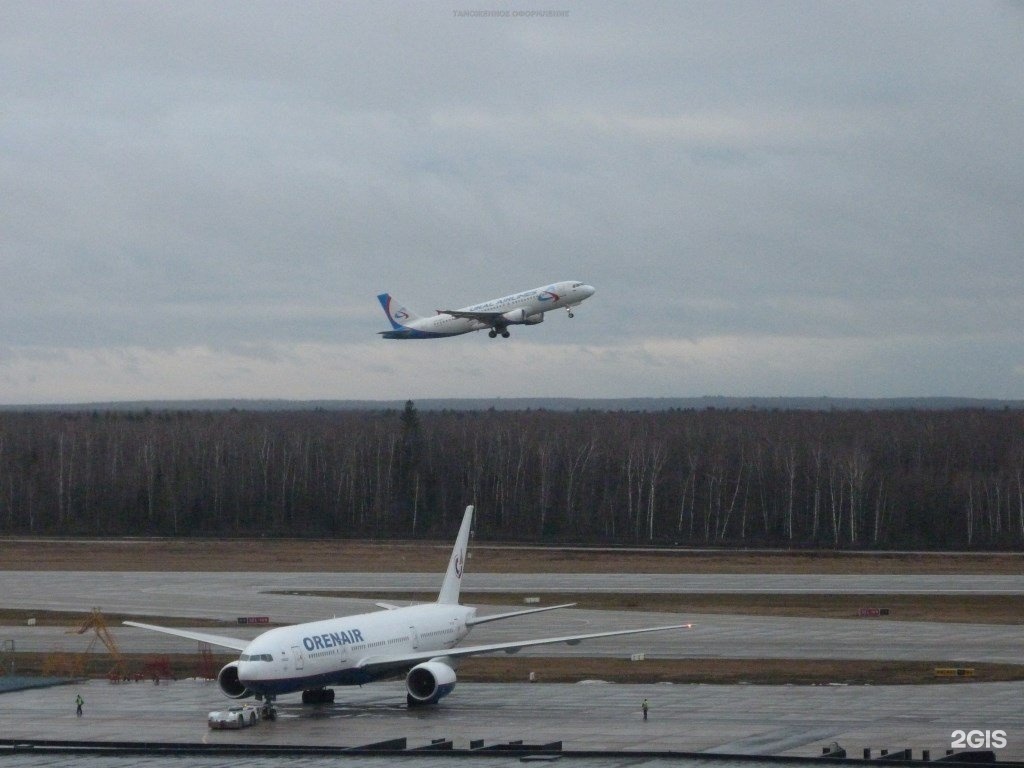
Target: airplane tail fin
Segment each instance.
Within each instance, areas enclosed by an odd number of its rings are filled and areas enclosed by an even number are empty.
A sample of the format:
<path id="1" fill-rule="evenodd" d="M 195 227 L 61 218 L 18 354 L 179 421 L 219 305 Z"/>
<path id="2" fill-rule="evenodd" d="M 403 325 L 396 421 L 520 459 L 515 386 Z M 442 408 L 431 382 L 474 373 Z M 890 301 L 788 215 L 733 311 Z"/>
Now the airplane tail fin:
<path id="1" fill-rule="evenodd" d="M 382 293 L 377 297 L 389 320 L 394 330 L 400 330 L 404 328 L 406 323 L 420 318 L 417 315 L 400 304 L 388 293 Z"/>
<path id="2" fill-rule="evenodd" d="M 452 553 L 448 568 L 437 600 L 438 604 L 458 604 L 462 577 L 465 565 L 469 536 L 475 507 L 471 505 L 466 507 L 464 517 Z"/>

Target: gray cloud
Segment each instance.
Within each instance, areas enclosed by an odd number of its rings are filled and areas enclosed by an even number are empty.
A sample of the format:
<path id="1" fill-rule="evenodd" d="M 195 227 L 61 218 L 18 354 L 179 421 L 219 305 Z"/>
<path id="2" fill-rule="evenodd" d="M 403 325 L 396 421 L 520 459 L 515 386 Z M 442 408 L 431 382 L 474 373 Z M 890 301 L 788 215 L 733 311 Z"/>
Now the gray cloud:
<path id="1" fill-rule="evenodd" d="M 563 18 L 467 18 L 453 11 L 492 7 L 398 3 L 99 3 L 73 5 L 14 2 L 0 7 L 0 173 L 5 202 L 0 211 L 0 402 L 156 397 L 769 394 L 874 396 L 930 394 L 1024 397 L 1024 215 L 1022 11 L 1016 4 L 759 2 L 603 4 L 559 3 Z M 383 342 L 374 335 L 385 326 L 373 296 L 386 289 L 423 313 L 566 278 L 586 279 L 599 289 L 570 324 L 561 316 L 498 345 L 479 335 L 422 345 Z"/>

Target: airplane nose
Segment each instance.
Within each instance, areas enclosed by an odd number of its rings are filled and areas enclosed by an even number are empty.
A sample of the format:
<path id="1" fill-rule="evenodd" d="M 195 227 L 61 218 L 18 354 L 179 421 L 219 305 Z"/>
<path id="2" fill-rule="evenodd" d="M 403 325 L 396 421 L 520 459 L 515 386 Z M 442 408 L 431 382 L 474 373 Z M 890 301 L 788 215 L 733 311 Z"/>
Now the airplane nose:
<path id="1" fill-rule="evenodd" d="M 588 299 L 591 296 L 595 293 L 595 288 L 589 285 L 585 285 L 580 288 L 585 295 Z"/>

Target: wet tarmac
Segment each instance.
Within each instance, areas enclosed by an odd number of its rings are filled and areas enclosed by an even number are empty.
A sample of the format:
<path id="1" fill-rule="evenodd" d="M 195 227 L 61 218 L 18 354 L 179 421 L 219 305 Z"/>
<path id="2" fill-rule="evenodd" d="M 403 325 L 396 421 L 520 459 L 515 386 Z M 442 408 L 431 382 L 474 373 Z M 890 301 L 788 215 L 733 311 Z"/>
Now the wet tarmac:
<path id="1" fill-rule="evenodd" d="M 77 684 L 0 695 L 0 730 L 6 738 L 201 743 L 320 745 L 353 747 L 403 737 L 411 748 L 444 738 L 467 750 L 475 739 L 490 744 L 523 740 L 529 743 L 562 742 L 563 749 L 597 751 L 666 751 L 814 757 L 833 741 L 859 757 L 863 750 L 929 749 L 934 756 L 945 754 L 957 729 L 1004 730 L 1008 744 L 997 752 L 1000 761 L 1024 760 L 1024 729 L 1021 717 L 1022 683 L 972 683 L 938 686 L 760 686 L 577 684 L 461 684 L 436 707 L 406 708 L 403 682 L 383 683 L 357 688 L 339 688 L 335 705 L 303 706 L 294 695 L 280 700 L 278 720 L 239 731 L 210 731 L 205 720 L 208 711 L 231 705 L 214 683 L 194 681 L 112 684 L 100 680 Z M 84 715 L 76 718 L 74 700 L 79 693 L 85 698 Z M 650 719 L 643 721 L 640 705 L 645 697 L 650 701 Z"/>

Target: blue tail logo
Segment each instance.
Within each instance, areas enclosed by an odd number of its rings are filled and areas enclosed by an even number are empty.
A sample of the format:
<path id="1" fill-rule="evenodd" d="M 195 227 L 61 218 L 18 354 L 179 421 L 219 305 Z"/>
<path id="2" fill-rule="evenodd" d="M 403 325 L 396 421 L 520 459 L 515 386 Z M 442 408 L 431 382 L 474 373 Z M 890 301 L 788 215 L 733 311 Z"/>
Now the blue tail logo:
<path id="1" fill-rule="evenodd" d="M 407 321 L 413 318 L 411 314 L 407 309 L 399 305 L 395 305 L 393 298 L 388 293 L 378 294 L 378 299 L 388 318 L 391 325 L 394 330 L 401 330 L 405 328 L 400 321 Z"/>

